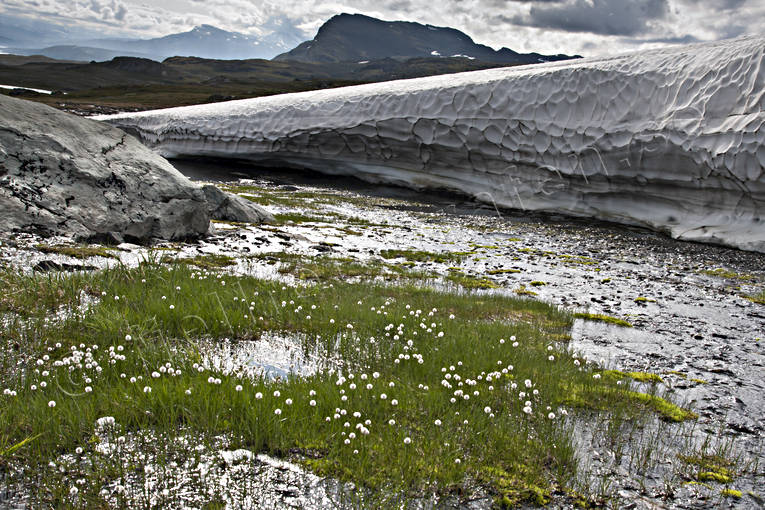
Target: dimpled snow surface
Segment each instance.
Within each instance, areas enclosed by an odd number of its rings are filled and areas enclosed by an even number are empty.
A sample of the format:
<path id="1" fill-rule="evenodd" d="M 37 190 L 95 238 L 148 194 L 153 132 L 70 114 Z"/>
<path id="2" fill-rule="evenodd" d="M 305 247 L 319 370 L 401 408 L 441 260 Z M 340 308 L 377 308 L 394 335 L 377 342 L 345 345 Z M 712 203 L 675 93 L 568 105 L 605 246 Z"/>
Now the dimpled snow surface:
<path id="1" fill-rule="evenodd" d="M 500 207 L 548 211 L 651 227 L 677 238 L 723 244 L 749 250 L 765 252 L 765 37 L 745 38 L 674 47 L 615 56 L 480 71 L 136 113 L 100 117 L 129 131 L 167 157 L 210 156 L 250 160 L 261 164 L 302 167 L 329 174 L 351 175 L 368 181 L 397 184 L 413 188 L 455 190 Z"/>

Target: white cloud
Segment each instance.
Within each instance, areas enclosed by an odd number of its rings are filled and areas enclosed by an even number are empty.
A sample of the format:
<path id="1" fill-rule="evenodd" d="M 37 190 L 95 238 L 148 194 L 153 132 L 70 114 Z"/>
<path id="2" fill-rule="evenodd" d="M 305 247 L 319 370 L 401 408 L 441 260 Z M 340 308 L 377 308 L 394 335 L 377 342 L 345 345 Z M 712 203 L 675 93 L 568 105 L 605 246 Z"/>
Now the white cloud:
<path id="1" fill-rule="evenodd" d="M 496 47 L 506 46 L 522 52 L 601 54 L 691 40 L 712 40 L 744 34 L 765 32 L 765 4 L 759 0 L 440 0 L 394 0 L 386 3 L 375 0 L 296 0 L 289 2 L 270 0 L 164 0 L 160 7 L 142 0 L 2 0 L 0 12 L 39 17 L 93 29 L 100 28 L 114 35 L 154 37 L 187 30 L 205 22 L 223 29 L 264 36 L 275 30 L 289 29 L 293 39 L 310 39 L 328 18 L 341 12 L 360 13 L 388 20 L 404 20 L 456 28 L 465 32 L 477 42 Z"/>

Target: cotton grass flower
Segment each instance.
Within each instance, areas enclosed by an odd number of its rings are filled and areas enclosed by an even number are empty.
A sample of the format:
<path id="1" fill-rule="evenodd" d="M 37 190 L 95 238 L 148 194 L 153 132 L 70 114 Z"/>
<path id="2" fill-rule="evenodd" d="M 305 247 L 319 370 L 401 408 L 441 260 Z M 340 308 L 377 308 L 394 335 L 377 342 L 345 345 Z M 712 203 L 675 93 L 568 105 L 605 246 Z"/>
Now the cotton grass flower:
<path id="1" fill-rule="evenodd" d="M 405 437 L 403 441 L 405 445 L 406 443 L 407 445 L 411 443 L 411 439 L 409 437 Z"/>
<path id="2" fill-rule="evenodd" d="M 53 400 L 52 400 L 48 402 L 48 407 L 53 408 L 56 406 L 56 402 Z"/>

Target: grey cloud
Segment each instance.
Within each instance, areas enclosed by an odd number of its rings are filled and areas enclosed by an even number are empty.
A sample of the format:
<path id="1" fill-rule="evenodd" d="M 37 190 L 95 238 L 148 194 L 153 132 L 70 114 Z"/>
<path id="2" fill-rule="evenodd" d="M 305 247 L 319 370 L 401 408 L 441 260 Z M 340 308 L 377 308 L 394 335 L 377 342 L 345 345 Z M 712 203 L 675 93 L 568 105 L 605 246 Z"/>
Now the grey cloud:
<path id="1" fill-rule="evenodd" d="M 558 29 L 573 32 L 587 32 L 604 35 L 620 35 L 629 36 L 647 32 L 651 21 L 665 18 L 669 11 L 667 0 L 572 0 L 563 5 L 547 6 L 531 6 L 528 15 L 513 16 L 511 19 L 514 24 L 544 28 Z"/>
<path id="2" fill-rule="evenodd" d="M 634 38 L 625 38 L 621 41 L 631 44 L 656 43 L 675 44 L 689 44 L 702 41 L 700 39 L 692 35 L 685 35 L 683 36 L 648 38 L 649 39 L 641 38 L 638 39 Z"/>
<path id="3" fill-rule="evenodd" d="M 124 20 L 127 13 L 127 9 L 124 4 L 120 4 L 116 11 L 114 13 L 114 18 L 117 20 L 122 21 Z"/>

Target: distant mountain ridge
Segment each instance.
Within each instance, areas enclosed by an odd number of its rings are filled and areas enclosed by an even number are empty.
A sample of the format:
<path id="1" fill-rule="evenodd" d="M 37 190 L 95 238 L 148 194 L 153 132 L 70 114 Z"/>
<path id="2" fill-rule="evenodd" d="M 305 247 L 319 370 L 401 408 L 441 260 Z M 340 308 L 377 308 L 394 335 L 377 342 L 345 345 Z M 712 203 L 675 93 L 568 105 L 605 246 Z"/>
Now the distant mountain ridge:
<path id="1" fill-rule="evenodd" d="M 149 39 L 95 37 L 92 31 L 75 32 L 72 28 L 39 21 L 39 33 L 35 38 L 35 21 L 4 17 L 0 12 L 0 43 L 7 47 L 4 51 L 20 55 L 42 55 L 61 60 L 92 61 L 106 61 L 119 56 L 138 57 L 161 61 L 173 56 L 194 57 L 221 60 L 273 59 L 279 61 L 294 61 L 314 63 L 354 63 L 389 59 L 404 60 L 414 58 L 440 58 L 457 57 L 485 63 L 510 65 L 527 64 L 575 58 L 567 55 L 543 55 L 536 53 L 522 54 L 507 48 L 495 50 L 488 46 L 475 43 L 471 37 L 456 29 L 403 21 L 386 21 L 359 14 L 340 14 L 332 17 L 320 27 L 314 39 L 306 42 L 301 31 L 287 18 L 270 19 L 259 28 L 267 33 L 263 37 L 228 31 L 209 25 L 201 25 L 185 32 Z"/>
<path id="2" fill-rule="evenodd" d="M 179 33 L 153 39 L 141 40 L 107 39 L 88 41 L 94 46 L 112 50 L 128 50 L 133 54 L 154 55 L 159 56 L 158 60 L 173 56 L 193 56 L 205 58 L 229 60 L 236 59 L 269 58 L 286 47 L 284 43 L 235 32 L 231 32 L 209 25 L 200 25 L 187 32 Z"/>
<path id="3" fill-rule="evenodd" d="M 16 54 L 28 55 L 37 54 L 63 60 L 104 61 L 120 56 L 129 56 L 147 58 L 158 61 L 174 56 L 193 56 L 202 58 L 232 60 L 259 58 L 270 58 L 300 41 L 297 37 L 273 34 L 260 38 L 239 33 L 226 31 L 210 25 L 200 25 L 189 31 L 151 39 L 104 38 L 82 40 L 44 47 L 29 47 L 9 48 Z"/>
<path id="4" fill-rule="evenodd" d="M 344 62 L 374 60 L 387 58 L 438 57 L 463 57 L 487 62 L 513 64 L 526 64 L 562 60 L 580 57 L 564 55 L 542 55 L 537 53 L 521 54 L 505 47 L 497 51 L 490 47 L 476 43 L 467 34 L 455 29 L 402 21 L 385 21 L 359 14 L 343 14 L 333 17 L 321 26 L 314 40 L 304 42 L 292 50 L 277 56 L 273 60 L 293 60 L 307 62 Z"/>

